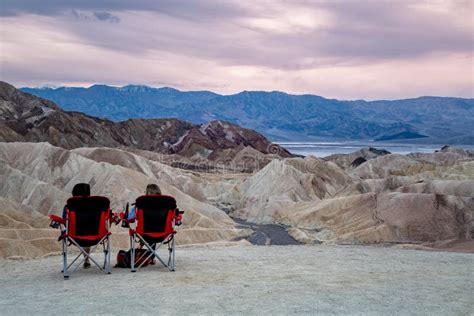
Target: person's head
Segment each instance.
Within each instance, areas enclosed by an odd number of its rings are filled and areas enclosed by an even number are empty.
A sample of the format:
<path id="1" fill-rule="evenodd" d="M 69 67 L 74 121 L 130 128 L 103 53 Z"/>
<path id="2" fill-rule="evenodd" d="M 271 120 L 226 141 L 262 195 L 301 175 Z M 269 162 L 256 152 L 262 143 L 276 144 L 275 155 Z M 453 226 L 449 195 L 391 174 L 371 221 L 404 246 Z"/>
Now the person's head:
<path id="1" fill-rule="evenodd" d="M 161 191 L 158 185 L 154 184 L 148 184 L 146 188 L 146 190 L 145 194 L 148 195 L 154 195 L 161 194 Z"/>
<path id="2" fill-rule="evenodd" d="M 90 188 L 89 184 L 85 183 L 78 183 L 73 187 L 72 194 L 74 197 L 79 196 L 90 196 Z"/>

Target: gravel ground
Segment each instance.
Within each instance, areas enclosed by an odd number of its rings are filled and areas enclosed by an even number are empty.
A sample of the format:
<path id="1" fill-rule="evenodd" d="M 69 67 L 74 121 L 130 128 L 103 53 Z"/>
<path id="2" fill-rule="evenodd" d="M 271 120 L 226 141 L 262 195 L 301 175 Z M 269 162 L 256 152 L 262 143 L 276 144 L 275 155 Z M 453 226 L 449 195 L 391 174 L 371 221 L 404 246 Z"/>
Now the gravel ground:
<path id="1" fill-rule="evenodd" d="M 255 231 L 254 233 L 246 238 L 251 244 L 256 245 L 296 245 L 301 244 L 290 236 L 287 231 L 285 227 L 281 225 L 269 224 L 257 224 L 245 221 L 241 219 L 233 218 L 235 222 L 239 224 L 241 228 L 249 228 Z"/>
<path id="2" fill-rule="evenodd" d="M 58 314 L 63 311 L 68 314 L 179 314 L 253 314 L 403 314 L 473 315 L 474 307 L 474 254 L 417 251 L 379 247 L 317 245 L 307 246 L 238 246 L 198 246 L 177 248 L 177 272 L 169 272 L 158 265 L 146 267 L 134 274 L 125 269 L 114 269 L 111 275 L 100 274 L 94 269 L 80 270 L 64 281 L 60 272 L 62 259 L 57 256 L 25 261 L 0 259 L 0 315 L 43 314 Z"/>

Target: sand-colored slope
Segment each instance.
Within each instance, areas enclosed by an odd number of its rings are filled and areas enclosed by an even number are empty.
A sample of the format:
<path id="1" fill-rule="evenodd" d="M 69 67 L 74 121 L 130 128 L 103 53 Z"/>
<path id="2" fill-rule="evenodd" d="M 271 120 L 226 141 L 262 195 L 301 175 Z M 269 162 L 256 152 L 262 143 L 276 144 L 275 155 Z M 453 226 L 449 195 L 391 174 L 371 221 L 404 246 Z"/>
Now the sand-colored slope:
<path id="1" fill-rule="evenodd" d="M 328 163 L 314 157 L 308 157 L 304 159 L 295 158 L 278 161 L 274 160 L 257 173 L 243 181 L 239 188 L 241 199 L 232 215 L 258 223 L 265 223 L 276 222 L 292 213 L 294 205 L 299 202 L 319 201 L 319 200 L 333 195 L 352 181 L 345 173 L 334 164 Z"/>
<path id="2" fill-rule="evenodd" d="M 372 159 L 362 164 L 353 170 L 352 174 L 363 179 L 376 178 L 383 178 L 394 175 L 406 175 L 408 171 L 430 170 L 434 168 L 430 165 L 424 164 L 406 156 L 398 154 L 389 154 Z"/>
<path id="3" fill-rule="evenodd" d="M 430 193 L 442 195 L 449 195 L 465 197 L 474 197 L 474 180 L 434 180 L 430 181 L 429 180 L 420 182 L 406 186 L 400 187 L 397 191 L 408 193 Z"/>
<path id="4" fill-rule="evenodd" d="M 368 161 L 351 171 L 352 175 L 358 178 L 367 179 L 379 179 L 394 176 L 413 176 L 419 179 L 433 179 L 437 178 L 456 179 L 474 179 L 474 159 L 471 157 L 454 153 L 432 153 L 430 154 L 411 154 L 406 156 L 397 154 L 384 155 Z"/>
<path id="5" fill-rule="evenodd" d="M 213 206 L 199 201 L 184 193 L 168 183 L 166 179 L 154 177 L 152 173 L 148 176 L 141 172 L 108 163 L 95 161 L 73 152 L 44 143 L 0 143 L 0 174 L 2 181 L 0 188 L 1 196 L 15 203 L 28 206 L 44 214 L 55 213 L 60 213 L 65 202 L 75 183 L 83 182 L 90 183 L 92 194 L 108 196 L 111 200 L 114 211 L 121 211 L 126 201 L 131 202 L 142 193 L 148 183 L 159 183 L 164 193 L 175 196 L 179 207 L 187 213 L 178 240 L 183 243 L 194 243 L 223 240 L 229 240 L 249 233 L 244 230 L 235 228 L 235 224 L 224 212 Z M 16 212 L 11 210 L 3 213 L 8 214 Z M 38 254 L 30 252 L 32 257 Z M 169 177 L 173 176 L 170 171 Z M 11 254 L 10 250 L 5 252 Z M 15 210 L 21 212 L 21 209 Z"/>
<path id="6" fill-rule="evenodd" d="M 58 231 L 47 228 L 49 223 L 48 218 L 27 205 L 16 203 L 11 200 L 0 197 L 0 257 L 36 257 L 59 251 L 59 243 L 57 243 Z"/>
<path id="7" fill-rule="evenodd" d="M 109 196 L 114 211 L 121 211 L 126 202 L 132 202 L 150 182 L 159 184 L 164 193 L 175 196 L 181 209 L 186 211 L 185 221 L 178 235 L 178 241 L 183 244 L 228 240 L 248 235 L 250 231 L 237 228 L 235 223 L 223 210 L 234 216 L 256 223 L 282 223 L 290 226 L 289 233 L 300 241 L 310 243 L 317 241 L 346 242 L 448 243 L 452 240 L 473 240 L 474 161 L 465 155 L 445 153 L 434 158 L 427 155 L 408 157 L 400 155 L 385 155 L 370 160 L 351 170 L 349 174 L 334 163 L 312 157 L 275 159 L 256 173 L 209 173 L 177 169 L 161 162 L 160 155 L 147 152 L 129 152 L 124 149 L 98 148 L 83 148 L 67 150 L 44 143 L 0 143 L 0 197 L 11 204 L 0 209 L 0 255 L 33 257 L 46 254 L 57 248 L 57 231 L 48 230 L 46 214 L 60 212 L 74 185 L 79 182 L 91 183 L 93 194 Z M 126 247 L 127 233 L 114 227 L 115 246 Z M 41 218 L 40 225 L 32 225 L 33 220 Z M 253 150 L 243 148 L 247 155 Z"/>
<path id="8" fill-rule="evenodd" d="M 369 179 L 355 182 L 337 193 L 339 197 L 362 194 L 371 192 L 376 193 L 384 193 L 396 191 L 407 193 L 429 193 L 467 197 L 474 197 L 474 180 L 453 180 L 437 179 L 433 180 L 429 179 L 419 179 L 418 177 L 402 176 L 395 176 L 382 179 Z"/>
<path id="9" fill-rule="evenodd" d="M 416 153 L 408 154 L 407 157 L 411 158 L 418 161 L 423 162 L 446 166 L 455 164 L 463 160 L 471 160 L 473 159 L 468 153 L 446 152 L 437 152 L 433 153 Z"/>
<path id="10" fill-rule="evenodd" d="M 352 168 L 365 161 L 376 158 L 380 156 L 390 154 L 390 152 L 383 150 L 376 149 L 376 148 L 369 147 L 367 148 L 363 148 L 357 151 L 347 154 L 334 154 L 323 158 L 326 161 L 330 161 L 336 164 L 345 170 Z"/>
<path id="11" fill-rule="evenodd" d="M 414 175 L 415 176 L 421 179 L 435 179 L 458 180 L 474 180 L 474 160 L 462 160 L 452 165 L 444 166 L 437 166 L 431 170 L 422 171 Z"/>
<path id="12" fill-rule="evenodd" d="M 328 199 L 314 203 L 300 204 L 286 223 L 302 229 L 308 234 L 320 238 L 348 242 L 420 242 L 456 239 L 471 239 L 474 228 L 474 199 L 470 197 L 464 197 L 445 195 L 394 192 L 380 194 L 370 193 L 332 199 Z M 325 228 L 330 230 L 323 236 L 317 233 Z"/>

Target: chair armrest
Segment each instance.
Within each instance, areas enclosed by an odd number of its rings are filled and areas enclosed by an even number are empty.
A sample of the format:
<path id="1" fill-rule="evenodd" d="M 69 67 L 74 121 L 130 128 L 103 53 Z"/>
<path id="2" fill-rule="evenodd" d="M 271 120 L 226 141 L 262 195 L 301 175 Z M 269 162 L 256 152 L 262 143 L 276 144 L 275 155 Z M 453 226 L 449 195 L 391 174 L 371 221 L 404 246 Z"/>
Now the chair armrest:
<path id="1" fill-rule="evenodd" d="M 130 219 L 130 220 L 126 218 L 125 219 L 125 214 L 124 212 L 120 212 L 122 213 L 118 213 L 120 214 L 118 215 L 121 220 L 122 221 L 128 223 L 134 223 L 135 221 L 135 219 Z"/>
<path id="2" fill-rule="evenodd" d="M 62 217 L 55 215 L 49 215 L 50 220 L 64 225 L 66 224 L 66 219 L 63 219 Z"/>
<path id="3" fill-rule="evenodd" d="M 109 218 L 110 222 L 115 224 L 116 225 L 120 224 L 121 218 L 118 213 L 111 212 Z"/>
<path id="4" fill-rule="evenodd" d="M 180 226 L 182 224 L 182 220 L 184 212 L 177 208 L 175 211 L 175 215 L 174 219 L 176 226 Z"/>

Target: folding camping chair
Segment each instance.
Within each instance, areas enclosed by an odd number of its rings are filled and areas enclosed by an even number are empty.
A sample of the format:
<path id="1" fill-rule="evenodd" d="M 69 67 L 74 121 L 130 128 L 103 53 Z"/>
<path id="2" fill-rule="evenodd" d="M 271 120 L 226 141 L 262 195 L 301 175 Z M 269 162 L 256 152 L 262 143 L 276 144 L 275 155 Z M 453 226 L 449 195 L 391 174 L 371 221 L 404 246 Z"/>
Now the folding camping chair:
<path id="1" fill-rule="evenodd" d="M 131 271 L 135 272 L 142 267 L 145 262 L 155 257 L 166 267 L 171 271 L 175 271 L 175 240 L 174 236 L 176 233 L 175 226 L 180 226 L 183 212 L 177 209 L 175 200 L 172 196 L 158 195 L 146 195 L 138 197 L 135 204 L 136 211 L 136 216 L 135 220 L 127 221 L 131 223 L 136 222 L 135 228 L 129 227 L 131 254 Z M 169 254 L 167 263 L 159 256 L 157 250 L 163 245 L 167 245 Z M 136 253 L 135 244 L 138 243 L 146 247 L 148 251 L 142 253 L 139 258 L 135 258 Z M 138 267 L 134 262 L 139 262 Z"/>
<path id="2" fill-rule="evenodd" d="M 68 199 L 66 207 L 66 218 L 64 219 L 55 215 L 50 215 L 53 228 L 58 222 L 62 232 L 58 240 L 62 241 L 63 268 L 64 278 L 67 279 L 88 257 L 103 273 L 111 274 L 110 259 L 110 239 L 109 241 L 111 221 L 115 218 L 110 209 L 110 203 L 109 199 L 99 196 L 88 196 L 86 197 L 73 197 Z M 102 267 L 90 254 L 101 244 L 103 248 L 104 258 L 104 262 Z M 81 251 L 69 265 L 67 260 L 68 248 L 73 245 Z M 72 269 L 73 265 L 82 255 L 85 257 Z M 88 254 L 83 247 L 92 247 Z"/>

